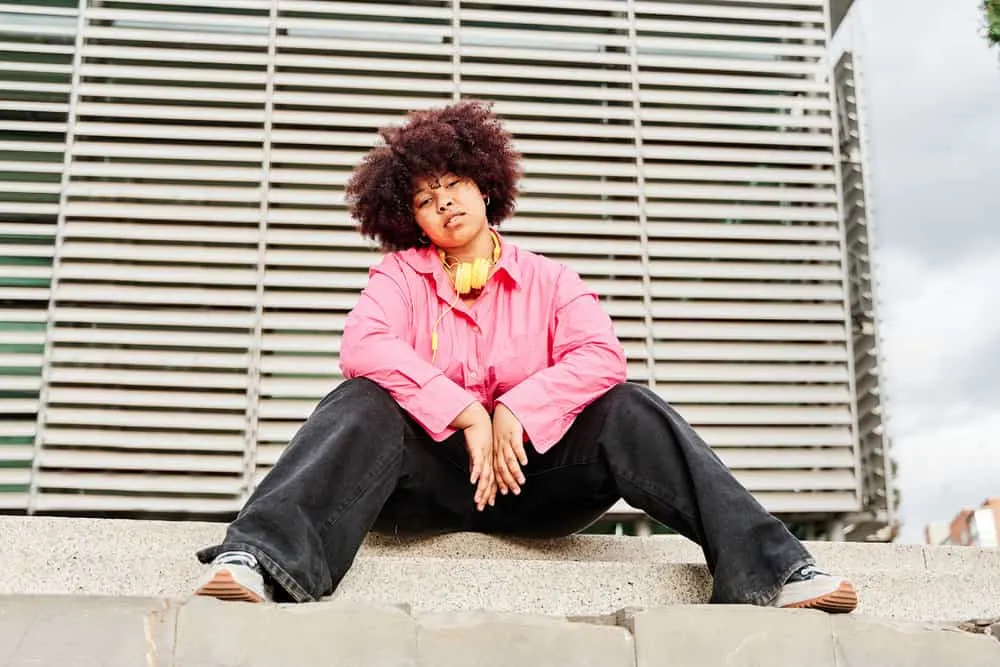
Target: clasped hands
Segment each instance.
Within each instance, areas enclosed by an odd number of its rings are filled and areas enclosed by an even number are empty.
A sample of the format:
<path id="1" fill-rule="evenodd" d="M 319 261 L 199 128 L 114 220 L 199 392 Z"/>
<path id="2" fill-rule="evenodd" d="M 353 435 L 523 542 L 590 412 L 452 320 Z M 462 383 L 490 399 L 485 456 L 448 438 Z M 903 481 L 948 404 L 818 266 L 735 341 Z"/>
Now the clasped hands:
<path id="1" fill-rule="evenodd" d="M 523 440 L 523 427 L 515 415 L 503 404 L 497 404 L 492 417 L 480 403 L 476 402 L 469 405 L 452 423 L 452 427 L 463 431 L 470 460 L 470 483 L 476 485 L 474 500 L 478 511 L 483 511 L 487 505 L 494 506 L 498 489 L 504 496 L 508 493 L 520 494 L 525 478 L 521 468 L 527 461 Z"/>

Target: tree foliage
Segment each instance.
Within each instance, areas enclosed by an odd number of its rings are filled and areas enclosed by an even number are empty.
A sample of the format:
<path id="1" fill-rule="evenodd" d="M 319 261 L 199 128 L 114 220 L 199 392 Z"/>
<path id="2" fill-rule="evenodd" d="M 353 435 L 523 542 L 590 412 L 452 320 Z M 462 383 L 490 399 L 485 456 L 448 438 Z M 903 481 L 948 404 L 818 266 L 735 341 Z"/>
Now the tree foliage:
<path id="1" fill-rule="evenodd" d="M 985 23 L 986 37 L 990 44 L 995 45 L 1000 45 L 1000 0 L 983 0 L 983 8 Z"/>

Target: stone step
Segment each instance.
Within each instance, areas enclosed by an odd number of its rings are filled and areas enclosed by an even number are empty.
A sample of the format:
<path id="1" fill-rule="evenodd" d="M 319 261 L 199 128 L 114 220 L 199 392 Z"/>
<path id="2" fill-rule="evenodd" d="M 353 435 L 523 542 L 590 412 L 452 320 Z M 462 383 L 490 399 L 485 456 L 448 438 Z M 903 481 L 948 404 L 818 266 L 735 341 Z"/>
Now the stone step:
<path id="1" fill-rule="evenodd" d="M 816 611 L 765 609 L 743 606 L 679 606 L 618 615 L 614 622 L 599 624 L 550 617 L 476 612 L 413 614 L 404 609 L 323 602 L 301 605 L 257 605 L 196 598 L 182 603 L 166 599 L 75 596 L 0 596 L 0 666 L 57 665 L 120 667 L 151 665 L 158 667 L 278 667 L 349 666 L 382 667 L 507 667 L 526 664 L 535 667 L 694 667 L 780 665 L 784 667 L 939 667 L 996 667 L 1000 662 L 1000 644 L 995 639 L 922 624 L 891 622 L 859 616 L 830 616 Z"/>
<path id="2" fill-rule="evenodd" d="M 630 607 L 647 608 L 707 601 L 711 581 L 697 546 L 681 538 L 668 536 L 648 537 L 581 536 L 551 541 L 508 540 L 479 535 L 457 534 L 417 542 L 370 537 L 334 598 L 346 602 L 374 604 L 406 604 L 417 611 L 480 610 L 572 616 L 595 616 Z M 220 541 L 226 526 L 212 523 L 9 516 L 0 518 L 0 594 L 79 594 L 182 598 L 188 596 L 204 569 L 192 556 L 198 548 Z M 852 578 L 861 595 L 860 613 L 887 618 L 956 622 L 970 619 L 1000 617 L 1000 552 L 980 549 L 873 544 L 808 543 L 822 565 Z"/>

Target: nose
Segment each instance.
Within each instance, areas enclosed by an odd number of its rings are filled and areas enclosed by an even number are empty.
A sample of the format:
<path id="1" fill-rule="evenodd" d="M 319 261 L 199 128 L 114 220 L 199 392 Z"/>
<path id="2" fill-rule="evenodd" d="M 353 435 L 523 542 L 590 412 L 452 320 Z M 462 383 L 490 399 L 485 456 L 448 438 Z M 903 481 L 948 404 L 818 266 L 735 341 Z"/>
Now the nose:
<path id="1" fill-rule="evenodd" d="M 444 212 L 452 204 L 451 199 L 447 197 L 444 197 L 438 200 L 438 206 L 439 212 Z"/>

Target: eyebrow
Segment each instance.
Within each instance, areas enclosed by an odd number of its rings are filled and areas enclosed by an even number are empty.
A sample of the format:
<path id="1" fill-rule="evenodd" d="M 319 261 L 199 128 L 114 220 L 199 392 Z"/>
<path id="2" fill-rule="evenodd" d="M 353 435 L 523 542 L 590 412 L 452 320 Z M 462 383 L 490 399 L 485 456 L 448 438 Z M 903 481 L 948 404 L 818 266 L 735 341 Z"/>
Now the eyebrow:
<path id="1" fill-rule="evenodd" d="M 413 194 L 413 198 L 417 198 L 421 193 L 426 191 L 429 188 L 421 187 L 415 190 Z M 439 188 L 441 185 L 441 181 L 443 180 L 443 176 L 435 179 L 435 183 L 437 183 Z M 429 189 L 431 189 L 435 189 L 433 187 Z"/>

